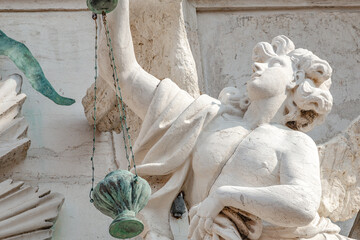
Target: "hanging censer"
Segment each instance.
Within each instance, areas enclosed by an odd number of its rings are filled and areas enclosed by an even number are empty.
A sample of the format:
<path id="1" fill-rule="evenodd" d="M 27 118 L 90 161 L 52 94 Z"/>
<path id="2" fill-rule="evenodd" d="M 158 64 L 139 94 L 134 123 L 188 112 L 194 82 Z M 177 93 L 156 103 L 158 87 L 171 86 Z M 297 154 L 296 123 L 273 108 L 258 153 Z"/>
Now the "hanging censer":
<path id="1" fill-rule="evenodd" d="M 105 15 L 115 9 L 119 0 L 87 0 L 87 4 L 89 8 L 93 13 L 93 17 L 95 24 L 96 35 L 95 38 L 95 72 L 94 95 L 94 111 L 93 146 L 91 159 L 92 165 L 92 185 L 89 196 L 90 200 L 99 211 L 108 216 L 114 219 L 109 227 L 109 232 L 112 237 L 124 239 L 127 238 L 132 238 L 138 235 L 143 231 L 144 227 L 143 223 L 134 216 L 145 207 L 150 197 L 151 189 L 147 181 L 142 178 L 137 176 L 136 169 L 132 147 L 127 125 L 126 118 L 125 106 L 122 99 L 111 40 L 108 26 Z M 117 170 L 110 173 L 94 187 L 94 162 L 95 144 L 96 122 L 96 99 L 97 63 L 97 34 L 98 30 L 97 21 L 97 14 L 102 14 L 102 18 L 105 30 L 111 65 L 112 70 L 118 108 L 120 116 L 121 129 L 122 131 L 126 156 L 128 163 L 128 170 Z M 135 172 L 135 175 L 129 171 L 131 166 L 129 152 Z"/>

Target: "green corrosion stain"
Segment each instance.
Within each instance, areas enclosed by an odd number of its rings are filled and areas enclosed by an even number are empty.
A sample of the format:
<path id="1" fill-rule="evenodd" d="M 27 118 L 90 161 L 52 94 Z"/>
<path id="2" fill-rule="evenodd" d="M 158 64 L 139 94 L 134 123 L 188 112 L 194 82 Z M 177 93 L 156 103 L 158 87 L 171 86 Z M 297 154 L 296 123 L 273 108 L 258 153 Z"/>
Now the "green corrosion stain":
<path id="1" fill-rule="evenodd" d="M 72 105 L 75 101 L 74 99 L 66 98 L 59 95 L 55 90 L 50 83 L 46 78 L 39 63 L 34 57 L 30 51 L 24 44 L 17 41 L 13 39 L 8 37 L 5 33 L 0 30 L 0 55 L 4 55 L 10 58 L 14 63 L 24 74 L 30 82 L 32 87 L 43 95 L 47 97 L 59 105 Z"/>

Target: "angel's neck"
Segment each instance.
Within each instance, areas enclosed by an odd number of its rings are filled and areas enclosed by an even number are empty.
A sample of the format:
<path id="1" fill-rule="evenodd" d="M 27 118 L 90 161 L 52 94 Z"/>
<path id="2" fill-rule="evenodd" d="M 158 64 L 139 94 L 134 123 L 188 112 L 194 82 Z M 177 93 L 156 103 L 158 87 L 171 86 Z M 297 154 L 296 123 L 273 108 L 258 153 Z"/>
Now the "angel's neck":
<path id="1" fill-rule="evenodd" d="M 286 98 L 286 95 L 280 95 L 274 97 L 263 99 L 256 100 L 252 101 L 244 115 L 244 120 L 249 124 L 252 129 L 262 124 L 267 123 L 280 123 L 283 115 L 284 102 Z"/>

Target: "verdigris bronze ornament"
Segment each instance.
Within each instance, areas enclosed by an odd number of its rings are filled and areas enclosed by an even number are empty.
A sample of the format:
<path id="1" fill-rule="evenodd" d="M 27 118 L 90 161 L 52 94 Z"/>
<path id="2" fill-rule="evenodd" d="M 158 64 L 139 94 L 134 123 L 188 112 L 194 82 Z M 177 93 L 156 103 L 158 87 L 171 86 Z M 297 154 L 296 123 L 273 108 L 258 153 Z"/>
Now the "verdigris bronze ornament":
<path id="1" fill-rule="evenodd" d="M 57 104 L 60 105 L 72 105 L 75 101 L 74 99 L 68 98 L 63 97 L 57 93 L 45 76 L 41 67 L 39 63 L 35 58 L 30 51 L 24 44 L 13 39 L 9 37 L 3 32 L 0 29 L 0 55 L 4 55 L 10 58 L 14 63 L 24 74 L 29 81 L 32 87 L 43 95 L 47 97 Z"/>
<path id="2" fill-rule="evenodd" d="M 122 98 L 117 74 L 114 54 L 111 42 L 110 34 L 106 19 L 106 12 L 102 11 L 102 16 L 107 40 L 107 44 L 109 48 L 109 56 L 111 60 L 111 67 L 113 71 L 113 78 L 116 89 L 117 106 L 119 111 L 121 122 L 121 128 L 123 135 L 124 145 L 126 158 L 128 162 L 128 170 L 130 170 L 132 163 L 135 174 L 125 170 L 117 170 L 110 173 L 94 187 L 94 162 L 96 127 L 96 110 L 97 70 L 97 38 L 98 30 L 97 19 L 97 14 L 94 12 L 92 17 L 95 23 L 95 56 L 94 109 L 93 144 L 91 160 L 92 166 L 92 186 L 89 194 L 90 200 L 99 211 L 108 216 L 114 219 L 109 228 L 109 232 L 111 236 L 122 239 L 135 237 L 143 231 L 144 227 L 143 223 L 134 216 L 146 206 L 151 194 L 151 189 L 147 181 L 142 178 L 137 176 L 136 172 L 136 168 L 128 126 L 127 126 L 125 105 Z"/>
<path id="3" fill-rule="evenodd" d="M 103 180 L 98 183 L 93 192 L 94 206 L 102 213 L 114 219 L 109 228 L 111 236 L 122 239 L 135 237 L 143 231 L 144 227 L 143 223 L 134 216 L 146 206 L 151 194 L 151 189 L 148 183 L 142 178 L 137 176 L 126 170 L 117 170 L 108 174 Z"/>
<path id="4" fill-rule="evenodd" d="M 108 13 L 114 10 L 116 7 L 118 3 L 118 0 L 87 0 L 87 5 L 89 9 L 93 12 L 97 14 L 102 14 L 103 12 Z"/>

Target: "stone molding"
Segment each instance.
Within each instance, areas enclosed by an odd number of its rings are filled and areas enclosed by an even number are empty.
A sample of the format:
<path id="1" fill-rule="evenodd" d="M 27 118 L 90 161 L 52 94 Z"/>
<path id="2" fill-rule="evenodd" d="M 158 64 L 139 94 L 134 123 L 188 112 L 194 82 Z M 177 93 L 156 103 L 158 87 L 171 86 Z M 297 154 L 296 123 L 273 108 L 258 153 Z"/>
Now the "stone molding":
<path id="1" fill-rule="evenodd" d="M 225 11 L 229 10 L 231 11 L 235 10 L 239 11 L 240 10 L 257 10 L 255 11 L 264 10 L 291 9 L 298 9 L 321 8 L 349 8 L 360 7 L 359 1 L 353 0 L 348 1 L 334 0 L 330 0 L 314 1 L 310 0 L 300 1 L 295 1 L 273 0 L 268 1 L 266 0 L 228 0 L 224 1 L 218 0 L 188 0 L 198 11 Z"/>
<path id="2" fill-rule="evenodd" d="M 60 1 L 52 0 L 53 1 L 45 0 L 32 1 L 22 0 L 15 0 L 13 1 L 6 1 L 1 3 L 0 8 L 0 12 L 33 12 L 56 11 L 87 11 L 86 1 L 78 0 L 64 0 Z"/>

